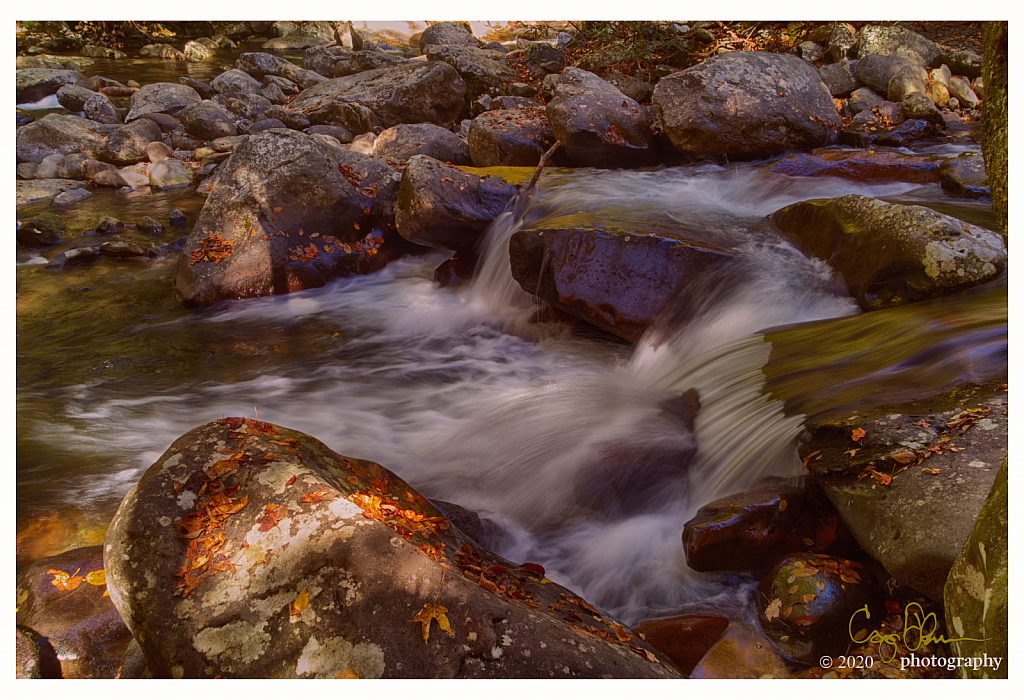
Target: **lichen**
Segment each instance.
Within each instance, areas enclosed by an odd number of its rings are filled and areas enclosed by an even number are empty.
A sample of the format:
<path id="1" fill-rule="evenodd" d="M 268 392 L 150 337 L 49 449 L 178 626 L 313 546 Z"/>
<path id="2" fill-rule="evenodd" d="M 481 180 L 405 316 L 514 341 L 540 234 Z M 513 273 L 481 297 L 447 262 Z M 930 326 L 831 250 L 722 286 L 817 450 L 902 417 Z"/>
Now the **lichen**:
<path id="1" fill-rule="evenodd" d="M 311 636 L 298 659 L 295 672 L 298 677 L 333 678 L 347 669 L 353 671 L 361 678 L 380 678 L 383 674 L 385 666 L 383 649 L 378 645 L 367 643 L 353 645 L 342 637 L 332 637 L 319 642 L 316 638 Z"/>

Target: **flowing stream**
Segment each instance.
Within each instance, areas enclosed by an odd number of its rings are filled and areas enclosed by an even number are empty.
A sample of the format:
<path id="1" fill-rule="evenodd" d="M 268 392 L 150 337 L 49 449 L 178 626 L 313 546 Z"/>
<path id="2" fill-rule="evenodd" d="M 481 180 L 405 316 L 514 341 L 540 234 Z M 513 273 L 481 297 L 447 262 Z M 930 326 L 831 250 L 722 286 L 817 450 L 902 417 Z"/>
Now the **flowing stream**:
<path id="1" fill-rule="evenodd" d="M 794 441 L 805 415 L 826 412 L 833 385 L 831 363 L 845 362 L 843 409 L 877 399 L 879 382 L 925 396 L 958 381 L 1006 373 L 1006 277 L 977 293 L 902 309 L 861 315 L 828 266 L 779 241 L 764 216 L 800 199 L 860 193 L 893 201 L 929 204 L 981 225 L 992 225 L 987 205 L 953 201 L 935 185 L 867 185 L 831 178 L 793 178 L 765 175 L 757 163 L 734 166 L 697 165 L 646 172 L 590 171 L 544 174 L 538 192 L 498 218 L 489 230 L 477 280 L 463 289 L 438 289 L 431 277 L 443 254 L 400 259 L 376 274 L 337 280 L 319 289 L 189 311 L 173 298 L 174 253 L 145 264 L 108 260 L 58 273 L 26 258 L 17 270 L 17 505 L 19 534 L 52 519 L 103 529 L 125 493 L 173 440 L 197 425 L 226 416 L 253 416 L 312 434 L 340 453 L 381 462 L 430 497 L 470 508 L 495 527 L 489 547 L 512 560 L 542 563 L 551 577 L 630 623 L 650 616 L 700 608 L 736 609 L 740 579 L 696 574 L 686 568 L 680 541 L 683 525 L 703 503 L 753 485 L 766 476 L 799 474 Z M 517 228 L 580 221 L 667 231 L 677 228 L 739 254 L 733 268 L 693 281 L 686 292 L 701 303 L 672 306 L 636 348 L 556 323 L 529 323 L 536 303 L 510 278 L 507 241 Z M 610 454 L 628 469 L 650 453 L 693 453 L 688 469 L 649 473 L 642 488 L 623 500 L 607 465 Z M 63 213 L 81 222 L 108 213 L 132 221 L 125 209 L 138 199 L 88 199 Z M 700 401 L 691 434 L 664 410 L 665 404 L 694 388 Z M 856 337 L 891 338 L 916 327 L 914 347 L 894 342 L 861 364 Z M 142 202 L 151 209 L 201 207 L 198 196 L 182 193 Z M 181 229 L 161 239 L 171 248 Z"/>

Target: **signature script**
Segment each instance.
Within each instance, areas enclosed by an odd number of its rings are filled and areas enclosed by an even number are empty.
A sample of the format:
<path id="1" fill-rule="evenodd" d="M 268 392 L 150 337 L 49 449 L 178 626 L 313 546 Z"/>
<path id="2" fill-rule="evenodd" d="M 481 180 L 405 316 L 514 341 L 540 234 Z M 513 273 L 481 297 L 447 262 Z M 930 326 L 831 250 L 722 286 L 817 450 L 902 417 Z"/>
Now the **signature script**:
<path id="1" fill-rule="evenodd" d="M 879 657 L 885 663 L 891 662 L 897 654 L 900 642 L 911 652 L 931 643 L 945 643 L 961 641 L 987 641 L 989 640 L 964 637 L 958 638 L 947 638 L 934 633 L 939 625 L 935 612 L 926 614 L 920 604 L 913 602 L 906 606 L 904 613 L 904 623 L 902 633 L 896 631 L 887 633 L 877 630 L 872 631 L 863 639 L 856 639 L 853 631 L 854 621 L 862 612 L 865 619 L 870 619 L 871 615 L 867 604 L 857 611 L 851 616 L 849 623 L 849 634 L 851 641 L 860 644 L 877 644 Z"/>

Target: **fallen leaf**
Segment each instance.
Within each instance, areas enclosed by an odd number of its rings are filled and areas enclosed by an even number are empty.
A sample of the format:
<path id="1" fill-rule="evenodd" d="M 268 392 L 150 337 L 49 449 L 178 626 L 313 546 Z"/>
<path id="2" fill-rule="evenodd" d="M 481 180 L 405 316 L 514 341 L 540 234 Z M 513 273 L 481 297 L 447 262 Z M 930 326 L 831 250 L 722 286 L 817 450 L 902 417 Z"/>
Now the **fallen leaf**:
<path id="1" fill-rule="evenodd" d="M 914 462 L 918 459 L 915 453 L 908 450 L 904 450 L 891 455 L 893 459 L 901 464 L 909 464 Z"/>
<path id="2" fill-rule="evenodd" d="M 51 569 L 46 572 L 55 576 L 51 583 L 60 590 L 74 590 L 85 579 L 78 575 L 78 569 L 72 576 L 65 572 L 58 570 Z"/>
<path id="3" fill-rule="evenodd" d="M 299 616 L 304 609 L 308 606 L 309 600 L 307 588 L 303 588 L 294 601 L 289 604 L 289 616 Z"/>
<path id="4" fill-rule="evenodd" d="M 855 448 L 845 452 L 844 454 L 851 458 L 855 456 L 858 451 L 862 448 Z"/>
<path id="5" fill-rule="evenodd" d="M 339 679 L 359 679 L 360 677 L 356 672 L 350 669 L 346 669 L 340 673 L 334 678 Z"/>
<path id="6" fill-rule="evenodd" d="M 787 501 L 783 500 L 781 500 L 779 506 L 779 511 L 782 512 L 786 510 L 787 506 Z"/>
<path id="7" fill-rule="evenodd" d="M 861 428 L 857 428 L 852 431 L 851 437 L 853 441 L 858 441 L 867 435 L 867 431 L 866 431 Z"/>
<path id="8" fill-rule="evenodd" d="M 793 618 L 793 622 L 798 625 L 803 627 L 807 627 L 812 625 L 816 622 L 808 615 L 796 616 L 798 617 Z"/>
<path id="9" fill-rule="evenodd" d="M 430 624 L 431 620 L 436 620 L 440 629 L 449 633 L 453 637 L 454 633 L 451 629 L 450 624 L 445 614 L 448 611 L 446 607 L 440 605 L 426 604 L 422 608 L 411 621 L 422 623 L 422 633 L 425 644 L 428 643 Z"/>
<path id="10" fill-rule="evenodd" d="M 92 585 L 101 586 L 106 584 L 105 575 L 105 570 L 101 569 L 88 573 L 85 578 L 86 582 Z"/>
<path id="11" fill-rule="evenodd" d="M 775 598 L 765 610 L 765 617 L 769 621 L 779 617 L 781 609 L 781 599 Z"/>
<path id="12" fill-rule="evenodd" d="M 286 486 L 290 486 L 290 485 L 294 484 L 297 478 L 297 475 L 293 475 L 286 483 Z"/>
<path id="13" fill-rule="evenodd" d="M 288 510 L 287 506 L 280 506 L 273 504 L 267 504 L 265 507 L 264 515 L 256 520 L 260 525 L 259 531 L 265 532 L 278 525 L 279 522 L 287 516 Z"/>
<path id="14" fill-rule="evenodd" d="M 938 475 L 940 473 L 940 469 L 936 468 L 923 468 L 921 473 L 926 473 L 934 475 Z"/>

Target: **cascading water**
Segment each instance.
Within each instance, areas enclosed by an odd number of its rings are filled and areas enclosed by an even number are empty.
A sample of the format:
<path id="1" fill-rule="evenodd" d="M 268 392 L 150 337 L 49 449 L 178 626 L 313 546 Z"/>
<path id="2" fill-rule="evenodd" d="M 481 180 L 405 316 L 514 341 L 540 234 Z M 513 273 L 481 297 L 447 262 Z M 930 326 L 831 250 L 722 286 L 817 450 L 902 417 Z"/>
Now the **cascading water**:
<path id="1" fill-rule="evenodd" d="M 343 279 L 317 290 L 220 306 L 203 312 L 187 312 L 151 284 L 172 265 L 132 277 L 113 265 L 57 276 L 33 266 L 19 267 L 19 284 L 35 291 L 19 296 L 18 477 L 19 522 L 46 508 L 91 509 L 109 519 L 121 497 L 170 442 L 196 425 L 228 415 L 251 415 L 309 433 L 343 454 L 375 460 L 403 476 L 426 496 L 470 507 L 502 530 L 487 545 L 512 560 L 541 563 L 551 577 L 628 622 L 697 605 L 737 609 L 736 581 L 689 573 L 679 542 L 684 522 L 707 501 L 750 486 L 766 475 L 799 472 L 793 441 L 802 421 L 765 393 L 765 370 L 775 341 L 757 333 L 767 327 L 847 316 L 857 311 L 827 267 L 778 241 L 763 216 L 792 202 L 855 192 L 880 197 L 921 197 L 917 184 L 862 185 L 833 179 L 768 177 L 751 164 L 729 169 L 706 165 L 649 172 L 576 171 L 573 175 L 544 174 L 540 192 L 499 217 L 489 230 L 476 280 L 467 290 L 437 289 L 429 279 L 442 256 L 398 260 L 374 275 Z M 643 229 L 670 231 L 685 223 L 688 234 L 736 253 L 733 266 L 692 282 L 685 295 L 701 304 L 671 305 L 636 348 L 575 335 L 563 324 L 529 324 L 537 305 L 510 276 L 507 240 L 521 226 L 537 227 L 581 218 L 609 226 L 643 222 Z M 942 338 L 956 334 L 958 323 L 949 323 Z M 96 313 L 111 321 L 97 329 Z"/>

